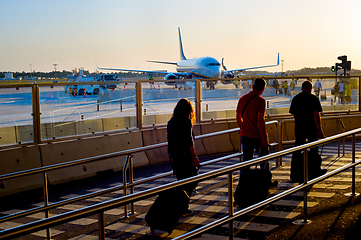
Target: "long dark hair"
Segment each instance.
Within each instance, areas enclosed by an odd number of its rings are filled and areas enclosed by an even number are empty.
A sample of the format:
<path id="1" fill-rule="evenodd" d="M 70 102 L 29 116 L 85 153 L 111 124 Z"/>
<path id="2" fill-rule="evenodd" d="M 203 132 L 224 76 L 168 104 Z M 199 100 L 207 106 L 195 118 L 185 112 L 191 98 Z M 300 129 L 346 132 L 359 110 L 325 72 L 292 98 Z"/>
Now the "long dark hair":
<path id="1" fill-rule="evenodd" d="M 183 98 L 179 100 L 173 111 L 173 117 L 176 118 L 187 117 L 191 119 L 193 124 L 197 121 L 196 120 L 194 108 L 192 104 L 188 99 L 184 98 Z"/>

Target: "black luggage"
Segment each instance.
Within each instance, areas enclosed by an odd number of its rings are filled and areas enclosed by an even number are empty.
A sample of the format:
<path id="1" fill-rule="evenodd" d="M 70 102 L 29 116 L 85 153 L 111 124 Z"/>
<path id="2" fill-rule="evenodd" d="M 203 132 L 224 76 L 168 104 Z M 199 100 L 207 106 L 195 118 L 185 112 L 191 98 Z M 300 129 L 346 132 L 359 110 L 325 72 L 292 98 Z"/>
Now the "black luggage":
<path id="1" fill-rule="evenodd" d="M 283 91 L 280 87 L 279 92 L 279 94 L 283 94 Z"/>
<path id="2" fill-rule="evenodd" d="M 267 169 L 243 169 L 240 175 L 239 182 L 235 192 L 234 197 L 235 203 L 242 207 L 246 207 L 257 203 L 267 198 L 269 189 L 271 185 L 272 173 Z"/>
<path id="3" fill-rule="evenodd" d="M 292 155 L 291 164 L 291 170 L 290 177 L 291 181 L 301 183 L 305 182 L 304 181 L 304 153 L 303 151 L 301 152 L 297 152 Z M 322 158 L 321 157 L 317 151 L 308 151 L 308 180 L 318 177 L 324 173 L 321 169 Z"/>
<path id="4" fill-rule="evenodd" d="M 187 210 L 190 198 L 185 191 L 179 188 L 175 188 L 177 189 L 172 189 L 164 192 L 159 195 L 156 199 L 146 215 L 145 220 L 151 229 L 152 230 L 159 230 L 166 231 L 171 234 L 178 222 L 183 213 Z"/>

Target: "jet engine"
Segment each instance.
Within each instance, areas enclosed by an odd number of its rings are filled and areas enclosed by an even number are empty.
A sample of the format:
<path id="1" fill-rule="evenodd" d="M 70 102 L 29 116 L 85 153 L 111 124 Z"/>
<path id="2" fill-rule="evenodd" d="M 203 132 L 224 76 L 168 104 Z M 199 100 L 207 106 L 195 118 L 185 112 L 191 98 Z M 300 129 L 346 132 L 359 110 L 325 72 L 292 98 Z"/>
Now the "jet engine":
<path id="1" fill-rule="evenodd" d="M 174 75 L 176 74 L 169 73 L 171 74 L 167 74 L 164 79 L 167 80 L 179 79 L 178 78 L 178 76 Z M 177 83 L 176 81 L 172 81 L 170 82 L 165 82 L 165 84 L 170 85 L 176 85 Z"/>

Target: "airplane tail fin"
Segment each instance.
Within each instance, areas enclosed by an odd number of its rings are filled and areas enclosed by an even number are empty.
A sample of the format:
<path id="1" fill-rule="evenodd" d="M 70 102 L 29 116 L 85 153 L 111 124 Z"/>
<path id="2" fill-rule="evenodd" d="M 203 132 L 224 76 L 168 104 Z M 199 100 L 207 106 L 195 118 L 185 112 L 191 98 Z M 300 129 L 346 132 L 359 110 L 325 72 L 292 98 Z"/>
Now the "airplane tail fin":
<path id="1" fill-rule="evenodd" d="M 278 52 L 277 65 L 278 66 L 280 61 L 279 58 L 279 54 Z"/>
<path id="2" fill-rule="evenodd" d="M 178 27 L 179 37 L 180 51 L 180 59 L 182 60 L 186 60 L 186 58 L 183 51 L 182 40 L 181 38 L 180 27 Z"/>

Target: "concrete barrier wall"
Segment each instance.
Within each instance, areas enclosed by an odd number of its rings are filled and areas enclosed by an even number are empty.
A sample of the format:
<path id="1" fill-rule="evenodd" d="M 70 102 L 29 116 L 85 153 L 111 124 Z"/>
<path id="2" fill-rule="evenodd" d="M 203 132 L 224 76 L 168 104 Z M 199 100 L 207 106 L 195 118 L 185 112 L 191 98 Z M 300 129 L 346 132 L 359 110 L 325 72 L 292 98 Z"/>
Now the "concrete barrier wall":
<path id="1" fill-rule="evenodd" d="M 229 134 L 223 134 L 221 135 L 202 139 L 203 145 L 205 147 L 207 154 L 211 154 L 218 153 L 234 151 L 235 150 L 230 139 Z M 201 127 L 202 134 L 204 134 L 225 130 L 227 130 L 229 127 L 227 122 L 224 122 L 220 123 L 214 123 L 202 124 Z"/>
<path id="2" fill-rule="evenodd" d="M 205 147 L 204 147 L 202 139 L 199 139 L 195 141 L 195 150 L 196 154 L 201 155 L 205 155 L 207 153 Z M 201 125 L 194 125 L 193 127 L 193 131 L 196 137 L 197 136 L 202 135 L 201 129 Z"/>
<path id="3" fill-rule="evenodd" d="M 125 129 L 128 127 L 130 128 L 132 125 L 131 121 L 131 117 L 123 117 L 121 118 L 104 118 L 102 119 L 103 129 L 105 131 L 109 131 L 116 130 Z"/>
<path id="4" fill-rule="evenodd" d="M 142 131 L 142 134 L 144 146 L 146 146 L 160 143 L 167 142 L 167 132 L 166 128 L 157 128 L 155 129 Z M 148 159 L 150 164 L 151 164 L 168 161 L 168 151 L 167 147 L 159 147 L 161 148 L 157 148 L 150 150 L 146 150 L 146 155 Z"/>
<path id="5" fill-rule="evenodd" d="M 0 175 L 21 171 L 36 168 L 41 167 L 40 155 L 39 154 L 39 147 L 29 146 L 31 147 L 23 147 L 0 151 Z M 0 197 L 36 188 L 42 187 L 43 182 L 42 178 L 42 174 L 37 174 L 1 181 L 0 182 Z"/>
<path id="6" fill-rule="evenodd" d="M 15 127 L 8 127 L 4 128 L 0 128 L 0 145 L 16 144 L 17 142 L 16 133 L 15 135 L 16 131 Z"/>
<path id="7" fill-rule="evenodd" d="M 141 132 L 132 132 L 130 133 L 125 133 L 82 139 L 60 143 L 49 144 L 41 146 L 44 165 L 49 165 L 100 155 L 143 146 Z M 80 179 L 95 175 L 99 172 L 109 170 L 119 171 L 123 168 L 126 156 L 120 156 L 107 159 L 65 168 L 49 172 L 48 176 L 50 184 L 57 184 L 71 180 Z M 144 152 L 133 154 L 134 166 L 141 166 L 149 164 Z"/>
<path id="8" fill-rule="evenodd" d="M 229 134 L 232 145 L 234 149 L 234 150 L 239 151 L 240 142 L 240 138 L 239 131 L 234 132 Z M 235 121 L 233 122 L 228 122 L 229 128 L 230 129 L 239 128 L 237 122 Z"/>

